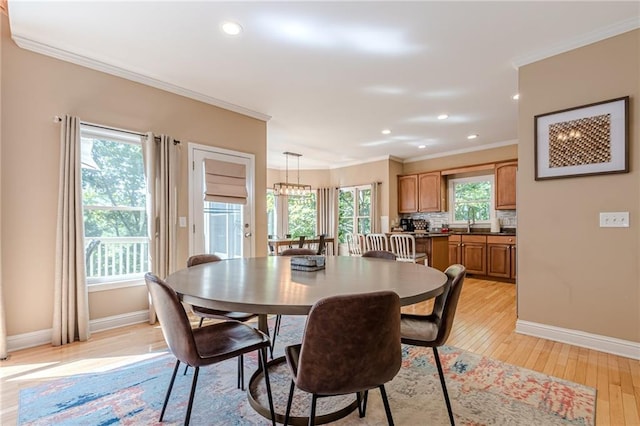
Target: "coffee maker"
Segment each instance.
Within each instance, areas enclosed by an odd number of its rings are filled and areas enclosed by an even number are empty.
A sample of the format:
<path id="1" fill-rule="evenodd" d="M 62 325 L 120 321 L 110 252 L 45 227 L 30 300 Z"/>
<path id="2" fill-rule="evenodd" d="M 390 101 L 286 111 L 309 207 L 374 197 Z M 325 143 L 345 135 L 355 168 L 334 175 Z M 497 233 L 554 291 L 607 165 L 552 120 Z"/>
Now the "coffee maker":
<path id="1" fill-rule="evenodd" d="M 400 221 L 400 227 L 402 228 L 403 232 L 414 232 L 415 230 L 413 219 L 409 218 L 402 218 Z"/>

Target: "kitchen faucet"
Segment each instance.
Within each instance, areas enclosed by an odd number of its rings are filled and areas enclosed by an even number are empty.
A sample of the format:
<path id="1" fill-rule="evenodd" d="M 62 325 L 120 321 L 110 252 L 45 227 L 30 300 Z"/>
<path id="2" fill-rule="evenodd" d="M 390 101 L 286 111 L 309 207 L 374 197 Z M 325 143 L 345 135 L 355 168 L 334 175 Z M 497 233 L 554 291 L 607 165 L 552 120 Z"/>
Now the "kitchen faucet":
<path id="1" fill-rule="evenodd" d="M 472 226 L 475 225 L 475 208 L 473 207 L 468 207 L 467 214 L 467 232 L 470 233 L 471 231 Z"/>

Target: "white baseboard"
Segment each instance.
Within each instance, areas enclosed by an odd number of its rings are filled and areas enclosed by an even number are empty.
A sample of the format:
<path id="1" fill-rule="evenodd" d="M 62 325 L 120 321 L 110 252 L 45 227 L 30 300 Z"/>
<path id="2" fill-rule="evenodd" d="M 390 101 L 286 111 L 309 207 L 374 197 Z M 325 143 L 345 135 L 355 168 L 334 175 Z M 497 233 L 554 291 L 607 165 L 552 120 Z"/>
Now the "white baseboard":
<path id="1" fill-rule="evenodd" d="M 630 358 L 640 360 L 640 343 L 574 330 L 521 320 L 517 320 L 516 325 L 516 332 L 518 333 L 560 342 L 621 356 Z"/>
<path id="2" fill-rule="evenodd" d="M 148 322 L 149 316 L 148 310 L 144 310 L 108 317 L 91 320 L 89 325 L 91 333 L 104 331 L 120 327 L 146 322 Z M 7 336 L 7 346 L 8 352 L 12 352 L 18 350 L 47 344 L 51 344 L 52 329 L 46 329 L 12 336 Z"/>

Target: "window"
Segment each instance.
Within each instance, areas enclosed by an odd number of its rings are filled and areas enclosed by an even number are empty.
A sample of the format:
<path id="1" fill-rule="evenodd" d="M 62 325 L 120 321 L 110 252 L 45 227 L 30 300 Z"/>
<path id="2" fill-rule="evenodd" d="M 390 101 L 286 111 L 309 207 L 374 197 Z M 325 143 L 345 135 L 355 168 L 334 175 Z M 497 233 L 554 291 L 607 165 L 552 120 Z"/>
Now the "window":
<path id="1" fill-rule="evenodd" d="M 296 196 L 287 196 L 288 218 L 288 232 L 292 237 L 305 236 L 311 237 L 316 235 L 317 225 L 316 193 L 312 192 L 306 195 Z"/>
<path id="2" fill-rule="evenodd" d="M 113 130 L 106 130 L 86 125 L 81 125 L 81 169 L 85 248 L 87 284 L 121 281 L 140 278 L 149 270 L 148 257 L 148 239 L 146 201 L 146 186 L 143 166 L 141 136 Z"/>
<path id="3" fill-rule="evenodd" d="M 355 232 L 365 234 L 371 233 L 371 185 L 365 185 L 367 186 L 349 187 L 341 188 L 339 192 L 338 233 L 339 243 L 346 243 L 346 234 Z"/>
<path id="4" fill-rule="evenodd" d="M 314 191 L 304 195 L 288 196 L 282 195 L 277 197 L 272 189 L 267 189 L 267 219 L 268 235 L 283 237 L 289 233 L 292 237 L 305 236 L 309 237 L 316 236 L 317 228 L 317 193 Z"/>
<path id="5" fill-rule="evenodd" d="M 467 223 L 468 219 L 476 223 L 489 223 L 494 214 L 493 209 L 493 188 L 494 180 L 493 175 L 485 175 L 481 176 L 453 179 L 449 179 L 450 215 L 450 223 Z"/>
<path id="6" fill-rule="evenodd" d="M 267 231 L 268 235 L 273 236 L 277 236 L 277 221 L 278 219 L 276 205 L 276 197 L 272 189 L 268 189 L 266 197 L 267 211 Z"/>

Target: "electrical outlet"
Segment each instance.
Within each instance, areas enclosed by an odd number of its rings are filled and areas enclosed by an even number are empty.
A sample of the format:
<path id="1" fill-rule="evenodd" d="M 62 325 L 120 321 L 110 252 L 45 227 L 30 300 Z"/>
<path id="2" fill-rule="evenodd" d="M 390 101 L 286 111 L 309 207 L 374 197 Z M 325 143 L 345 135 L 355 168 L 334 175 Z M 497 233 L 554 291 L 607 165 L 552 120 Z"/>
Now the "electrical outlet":
<path id="1" fill-rule="evenodd" d="M 629 227 L 629 212 L 600 212 L 600 227 Z"/>

